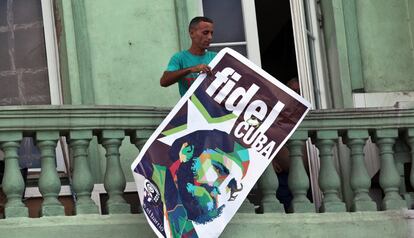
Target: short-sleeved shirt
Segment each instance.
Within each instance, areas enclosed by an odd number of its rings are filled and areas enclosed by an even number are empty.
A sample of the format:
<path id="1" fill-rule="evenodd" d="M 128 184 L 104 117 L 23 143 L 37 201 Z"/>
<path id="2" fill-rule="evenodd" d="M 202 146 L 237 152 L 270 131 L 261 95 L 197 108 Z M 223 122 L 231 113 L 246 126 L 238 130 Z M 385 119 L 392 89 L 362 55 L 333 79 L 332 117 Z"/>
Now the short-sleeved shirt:
<path id="1" fill-rule="evenodd" d="M 167 71 L 175 71 L 195 66 L 201 64 L 208 64 L 215 57 L 217 53 L 210 51 L 206 51 L 204 55 L 193 55 L 187 50 L 176 53 L 172 56 L 167 67 Z M 197 77 L 199 73 L 190 73 L 178 81 L 179 91 L 180 95 L 183 96 Z"/>

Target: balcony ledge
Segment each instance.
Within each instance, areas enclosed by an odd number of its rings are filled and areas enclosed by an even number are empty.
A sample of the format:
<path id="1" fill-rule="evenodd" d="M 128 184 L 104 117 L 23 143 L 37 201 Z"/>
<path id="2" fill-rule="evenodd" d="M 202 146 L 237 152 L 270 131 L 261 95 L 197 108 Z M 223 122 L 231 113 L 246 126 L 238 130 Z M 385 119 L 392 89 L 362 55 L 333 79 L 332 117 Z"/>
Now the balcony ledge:
<path id="1" fill-rule="evenodd" d="M 411 237 L 414 224 L 414 212 L 407 210 L 397 211 L 341 213 L 330 213 L 318 214 L 314 213 L 298 214 L 246 214 L 240 213 L 235 216 L 225 230 L 221 237 L 337 237 L 365 237 Z M 91 238 L 116 237 L 156 237 L 150 228 L 142 214 L 125 214 L 121 215 L 88 215 L 66 216 L 35 218 L 13 218 L 0 220 L 0 234 L 7 234 L 7 238 L 28 237 L 58 237 L 62 238 L 85 237 Z"/>

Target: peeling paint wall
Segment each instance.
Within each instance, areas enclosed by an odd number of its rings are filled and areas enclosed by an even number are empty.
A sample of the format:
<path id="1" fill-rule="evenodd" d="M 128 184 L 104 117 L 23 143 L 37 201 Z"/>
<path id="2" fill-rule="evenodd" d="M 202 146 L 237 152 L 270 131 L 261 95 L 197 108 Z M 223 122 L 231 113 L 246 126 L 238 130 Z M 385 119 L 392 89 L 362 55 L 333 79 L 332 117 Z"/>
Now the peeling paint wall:
<path id="1" fill-rule="evenodd" d="M 414 27 L 414 0 L 408 0 L 392 1 L 386 0 L 356 0 L 357 9 L 358 27 L 360 38 L 361 53 L 363 68 L 365 91 L 370 92 L 414 91 L 414 84 L 412 83 L 414 79 L 414 37 L 413 33 Z"/>
<path id="2" fill-rule="evenodd" d="M 179 49 L 179 42 L 175 11 L 174 1 L 156 0 L 152 1 L 140 0 L 124 0 L 117 4 L 110 0 L 94 0 L 90 1 L 84 1 L 85 23 L 89 41 L 90 67 L 95 99 L 95 104 L 106 105 L 106 104 L 160 106 L 173 106 L 179 98 L 177 87 L 161 88 L 159 84 L 159 79 L 166 66 L 171 55 Z"/>

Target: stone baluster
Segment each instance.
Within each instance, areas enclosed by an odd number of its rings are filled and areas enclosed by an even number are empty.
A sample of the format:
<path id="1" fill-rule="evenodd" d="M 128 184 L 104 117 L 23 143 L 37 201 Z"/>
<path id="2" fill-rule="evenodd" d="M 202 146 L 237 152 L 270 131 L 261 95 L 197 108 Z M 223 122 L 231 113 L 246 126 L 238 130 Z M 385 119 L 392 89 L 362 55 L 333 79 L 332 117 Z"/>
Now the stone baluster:
<path id="1" fill-rule="evenodd" d="M 410 183 L 413 188 L 414 186 L 414 128 L 409 128 L 407 131 L 407 141 L 411 149 L 411 164 L 410 179 Z"/>
<path id="2" fill-rule="evenodd" d="M 319 150 L 320 163 L 319 182 L 320 187 L 323 193 L 323 197 L 321 209 L 321 212 L 341 212 L 346 211 L 346 207 L 339 197 L 340 179 L 336 169 L 334 165 L 333 156 L 333 147 L 338 137 L 337 131 L 318 131 L 316 137 L 316 145 Z"/>
<path id="3" fill-rule="evenodd" d="M 106 151 L 106 155 L 107 161 L 106 166 L 106 170 L 104 178 L 104 185 L 105 189 L 109 196 L 109 198 L 106 205 L 109 213 L 112 214 L 126 213 L 130 213 L 130 206 L 123 197 L 123 195 L 126 185 L 126 180 L 121 166 L 120 159 L 120 154 L 119 150 L 122 141 L 125 136 L 124 131 L 120 130 L 104 130 L 100 139 L 101 143 L 104 147 Z"/>
<path id="4" fill-rule="evenodd" d="M 352 211 L 376 211 L 377 207 L 368 194 L 371 184 L 371 180 L 366 168 L 364 160 L 364 147 L 369 135 L 367 130 L 348 130 L 345 139 L 347 144 L 351 151 L 351 177 L 350 179 L 351 187 L 354 193 L 354 196 L 351 208 Z"/>
<path id="5" fill-rule="evenodd" d="M 16 217 L 28 217 L 28 210 L 22 201 L 22 196 L 24 192 L 25 184 L 20 170 L 17 151 L 20 145 L 20 141 L 22 140 L 22 132 L 0 132 L 0 146 L 4 153 L 4 161 L 5 165 L 3 179 L 2 184 L 2 188 L 7 198 L 7 202 L 5 205 L 5 218 Z"/>
<path id="6" fill-rule="evenodd" d="M 55 131 L 42 131 L 36 133 L 36 143 L 40 150 L 41 154 L 41 172 L 39 180 L 39 190 L 43 197 L 43 201 L 42 205 L 41 214 L 43 216 L 53 216 L 64 215 L 64 208 L 58 199 L 61 187 L 61 183 L 56 169 L 56 156 L 55 156 L 57 141 L 59 138 L 59 132 Z"/>
<path id="7" fill-rule="evenodd" d="M 395 164 L 393 147 L 395 143 L 395 138 L 399 137 L 397 129 L 380 129 L 375 131 L 375 141 L 380 150 L 380 160 L 381 164 L 380 169 L 380 185 L 384 192 L 385 196 L 382 202 L 382 210 L 391 210 L 395 209 L 406 208 L 407 206 L 400 195 L 399 196 L 400 177 Z"/>
<path id="8" fill-rule="evenodd" d="M 153 129 L 142 129 L 134 131 L 130 137 L 131 143 L 135 145 L 139 151 L 141 151 L 144 145 L 154 131 Z"/>
<path id="9" fill-rule="evenodd" d="M 276 197 L 276 192 L 278 188 L 279 184 L 278 179 L 272 165 L 272 163 L 270 163 L 268 167 L 267 167 L 262 175 L 259 179 L 258 184 L 258 186 L 262 194 L 262 198 L 261 203 L 263 210 L 264 213 L 274 213 L 283 212 L 284 210 L 283 206 Z"/>
<path id="10" fill-rule="evenodd" d="M 96 204 L 92 201 L 91 197 L 91 193 L 94 185 L 93 180 L 88 161 L 87 162 L 88 154 L 88 149 L 90 141 L 92 138 L 92 131 L 86 130 L 80 130 L 76 131 L 70 131 L 69 136 L 69 141 L 73 159 L 74 169 L 72 176 L 73 178 L 73 189 L 76 195 L 77 201 L 75 207 L 76 214 L 98 214 L 98 208 Z"/>
<path id="11" fill-rule="evenodd" d="M 315 212 L 315 207 L 309 200 L 306 195 L 310 186 L 309 178 L 305 169 L 303 162 L 303 150 L 305 142 L 308 137 L 308 132 L 298 131 L 293 134 L 288 143 L 289 154 L 291 162 L 289 171 L 288 182 L 289 188 L 293 194 L 292 207 L 293 213 L 311 212 Z"/>

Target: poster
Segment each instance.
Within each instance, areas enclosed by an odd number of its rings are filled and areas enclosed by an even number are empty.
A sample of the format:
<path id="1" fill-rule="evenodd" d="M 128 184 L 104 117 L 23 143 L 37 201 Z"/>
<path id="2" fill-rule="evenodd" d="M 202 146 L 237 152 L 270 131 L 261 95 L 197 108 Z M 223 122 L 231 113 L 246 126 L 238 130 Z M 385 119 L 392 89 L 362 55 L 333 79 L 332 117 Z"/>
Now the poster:
<path id="1" fill-rule="evenodd" d="M 307 113 L 310 106 L 308 102 L 240 54 L 228 48 L 221 50 L 209 65 L 213 71 L 211 75 L 201 74 L 148 140 L 131 166 L 145 216 L 158 237 L 218 237 L 242 204 L 251 189 L 282 146 L 292 134 Z"/>

